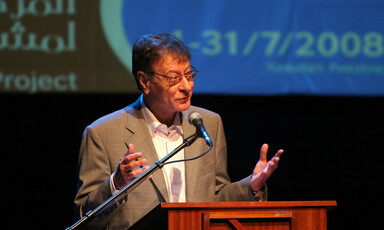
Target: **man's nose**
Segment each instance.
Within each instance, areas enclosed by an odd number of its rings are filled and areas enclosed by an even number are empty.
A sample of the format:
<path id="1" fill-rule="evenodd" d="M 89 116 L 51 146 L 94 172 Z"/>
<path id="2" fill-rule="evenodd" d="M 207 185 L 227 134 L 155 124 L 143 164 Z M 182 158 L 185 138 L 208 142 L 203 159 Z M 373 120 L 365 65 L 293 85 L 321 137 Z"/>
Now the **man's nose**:
<path id="1" fill-rule="evenodd" d="M 183 77 L 180 83 L 179 84 L 179 90 L 186 91 L 191 91 L 193 88 L 194 83 L 192 79 L 192 81 L 188 81 L 187 78 Z"/>

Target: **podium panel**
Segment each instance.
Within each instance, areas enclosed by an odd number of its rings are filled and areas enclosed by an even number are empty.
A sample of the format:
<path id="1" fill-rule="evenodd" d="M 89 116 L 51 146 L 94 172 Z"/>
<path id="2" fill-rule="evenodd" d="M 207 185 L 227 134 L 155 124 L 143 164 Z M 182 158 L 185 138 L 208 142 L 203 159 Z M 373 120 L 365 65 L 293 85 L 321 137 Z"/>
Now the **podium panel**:
<path id="1" fill-rule="evenodd" d="M 157 229 L 182 230 L 219 230 L 236 229 L 241 230 L 246 229 L 275 230 L 327 230 L 327 211 L 336 205 L 336 201 L 295 201 L 293 202 L 219 202 L 197 203 L 162 203 L 156 208 L 136 224 L 134 225 L 134 229 L 145 229 L 151 226 Z"/>

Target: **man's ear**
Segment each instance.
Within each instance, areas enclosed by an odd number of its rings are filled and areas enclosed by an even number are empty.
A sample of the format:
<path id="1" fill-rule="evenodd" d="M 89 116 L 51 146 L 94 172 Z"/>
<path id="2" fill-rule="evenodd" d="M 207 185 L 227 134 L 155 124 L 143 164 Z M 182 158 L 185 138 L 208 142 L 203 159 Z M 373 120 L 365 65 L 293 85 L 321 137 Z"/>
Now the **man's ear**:
<path id="1" fill-rule="evenodd" d="M 150 81 L 149 75 L 142 71 L 138 71 L 137 73 L 137 77 L 140 85 L 142 89 L 143 93 L 148 94 L 149 92 L 149 86 L 148 88 Z"/>

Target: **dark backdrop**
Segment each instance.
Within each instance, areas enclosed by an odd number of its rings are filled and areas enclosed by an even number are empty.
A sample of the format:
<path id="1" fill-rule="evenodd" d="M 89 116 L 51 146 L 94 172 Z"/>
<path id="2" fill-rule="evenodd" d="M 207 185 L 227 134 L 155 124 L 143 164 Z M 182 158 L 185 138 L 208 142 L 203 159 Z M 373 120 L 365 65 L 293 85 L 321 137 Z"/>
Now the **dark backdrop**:
<path id="1" fill-rule="evenodd" d="M 260 146 L 264 143 L 270 143 L 270 157 L 280 148 L 286 149 L 278 169 L 269 181 L 269 201 L 310 200 L 336 200 L 339 206 L 328 213 L 329 229 L 368 229 L 366 225 L 378 227 L 383 193 L 382 181 L 380 177 L 384 121 L 383 98 L 284 96 L 264 97 L 194 95 L 193 104 L 204 107 L 219 113 L 223 118 L 228 144 L 228 170 L 232 179 L 237 180 L 249 175 L 258 159 Z M 76 176 L 78 151 L 83 130 L 90 123 L 101 116 L 126 106 L 137 99 L 137 95 L 0 95 L 1 109 L 0 133 L 1 137 L 2 178 L 3 208 L 5 212 L 4 224 L 9 222 L 13 229 L 36 228 L 40 226 L 44 229 L 63 229 L 73 224 L 73 199 L 77 189 Z"/>

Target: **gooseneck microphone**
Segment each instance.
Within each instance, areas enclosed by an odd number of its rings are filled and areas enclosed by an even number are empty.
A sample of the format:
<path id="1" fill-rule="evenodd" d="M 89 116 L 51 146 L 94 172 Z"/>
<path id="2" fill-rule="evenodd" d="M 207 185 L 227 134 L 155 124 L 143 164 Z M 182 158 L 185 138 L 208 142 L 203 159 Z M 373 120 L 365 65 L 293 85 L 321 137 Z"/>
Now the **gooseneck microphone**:
<path id="1" fill-rule="evenodd" d="M 204 126 L 202 117 L 201 116 L 198 112 L 193 112 L 189 114 L 188 119 L 189 123 L 194 126 L 196 127 L 196 134 L 200 137 L 204 138 L 208 146 L 212 146 L 212 141 L 207 132 Z"/>

